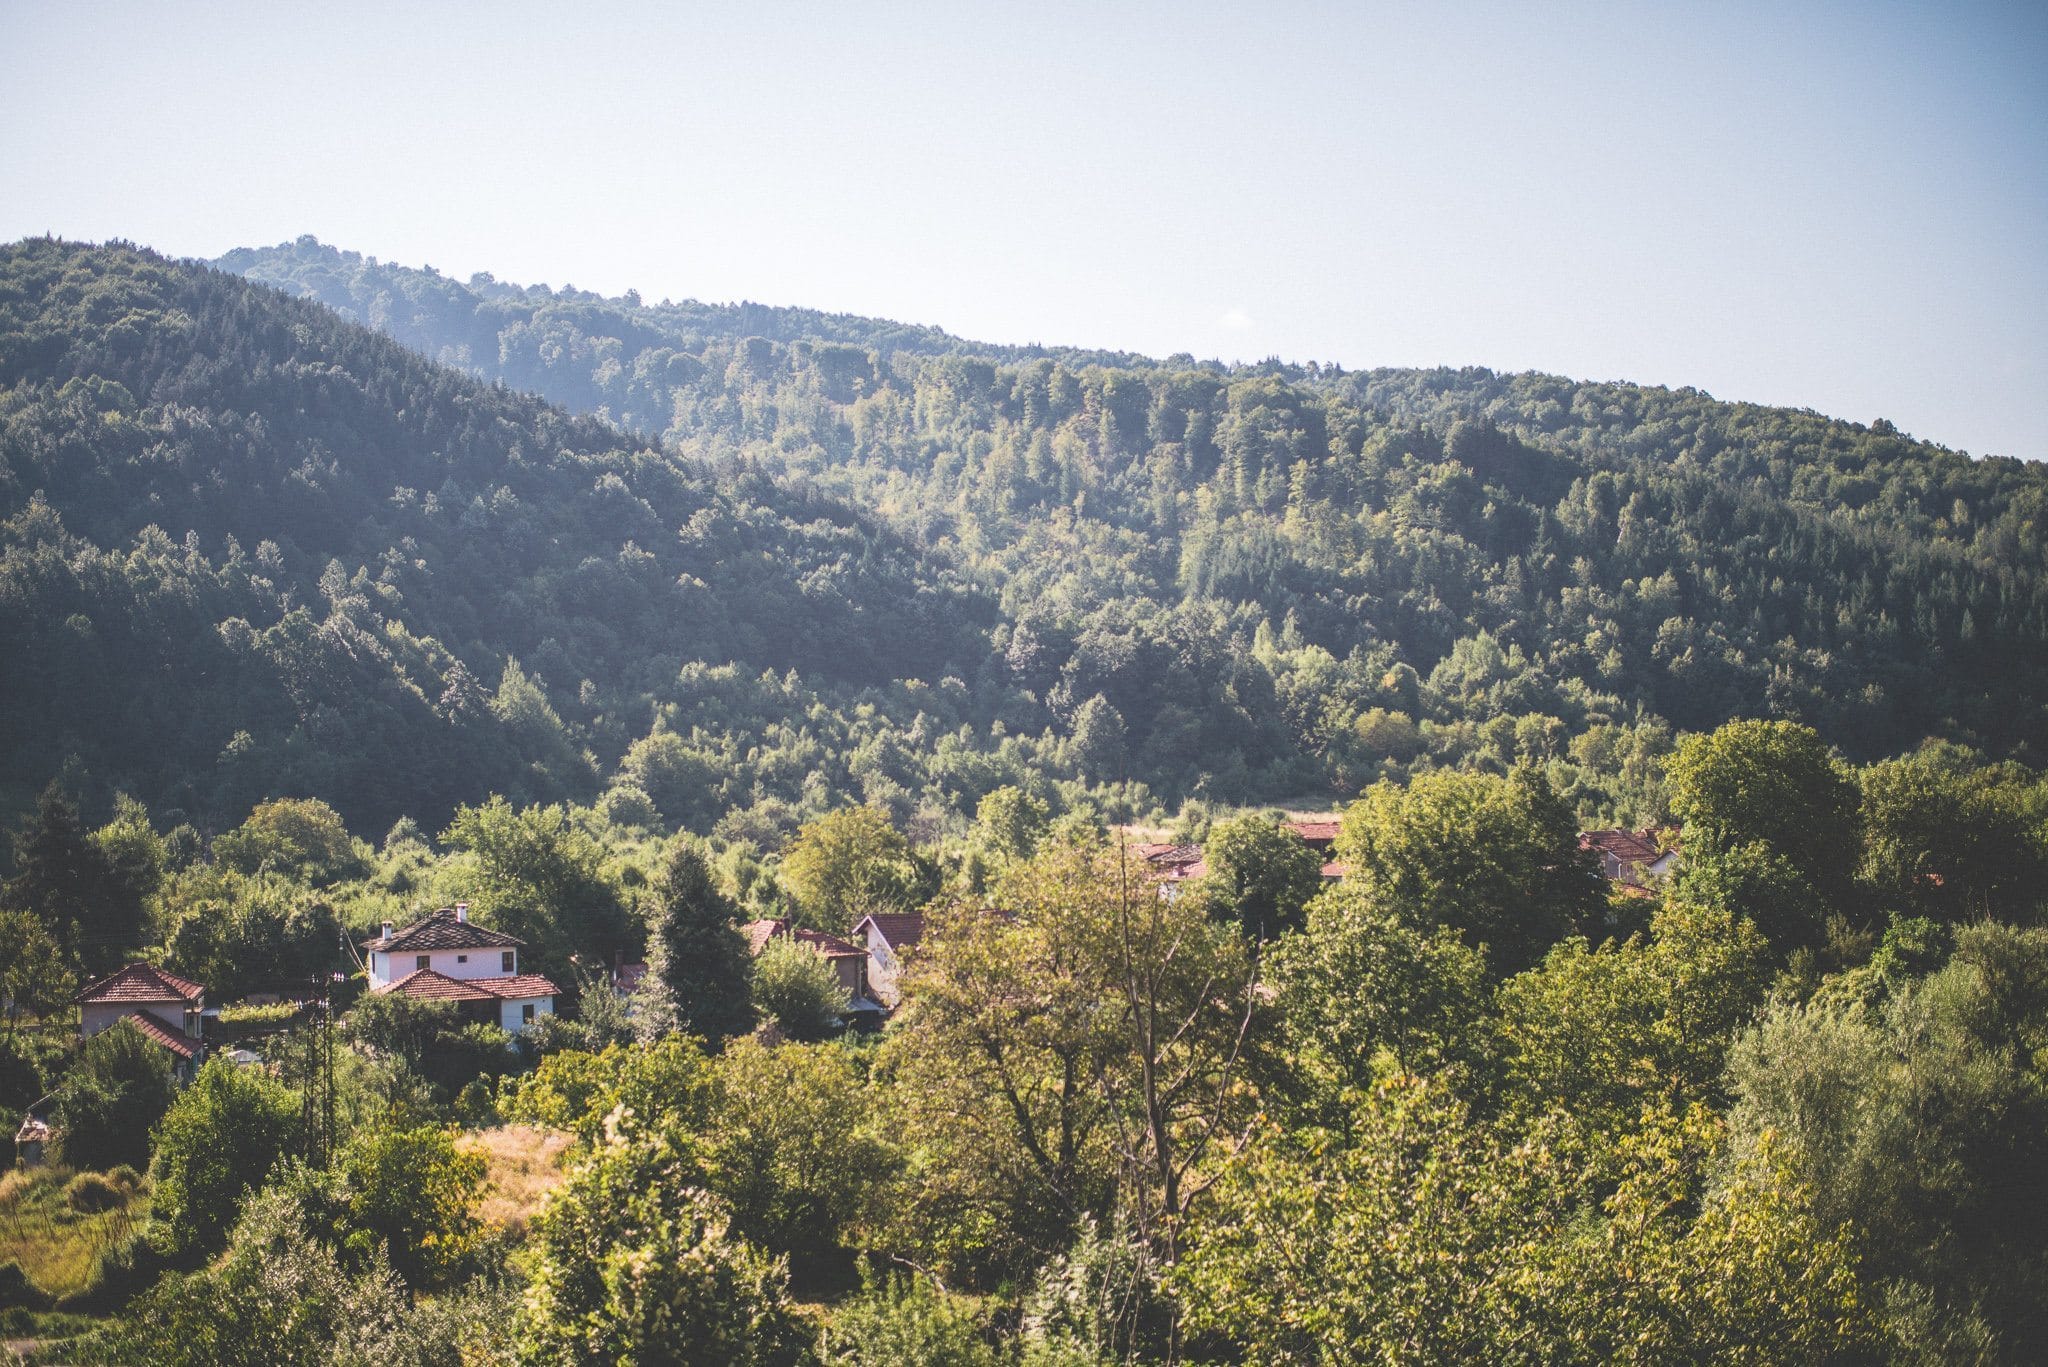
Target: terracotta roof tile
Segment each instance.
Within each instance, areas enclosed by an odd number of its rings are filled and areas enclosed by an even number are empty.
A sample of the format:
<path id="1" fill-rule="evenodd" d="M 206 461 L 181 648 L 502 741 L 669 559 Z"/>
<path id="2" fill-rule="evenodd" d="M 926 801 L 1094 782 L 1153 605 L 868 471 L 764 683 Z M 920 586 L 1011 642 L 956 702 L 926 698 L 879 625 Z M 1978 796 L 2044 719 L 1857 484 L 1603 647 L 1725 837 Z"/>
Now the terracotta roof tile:
<path id="1" fill-rule="evenodd" d="M 827 958 L 866 957 L 866 950 L 835 936 L 805 928 L 797 927 L 787 918 L 768 918 L 751 922 L 741 928 L 752 954 L 758 956 L 773 938 L 789 938 L 815 949 Z"/>
<path id="2" fill-rule="evenodd" d="M 1341 818 L 1309 818 L 1285 823 L 1286 829 L 1312 845 L 1324 845 L 1334 842 L 1341 830 Z"/>
<path id="3" fill-rule="evenodd" d="M 922 912 L 905 912 L 901 913 L 876 913 L 866 916 L 854 928 L 854 933 L 859 936 L 867 926 L 873 926 L 892 949 L 900 949 L 916 944 L 922 937 L 925 919 Z"/>
<path id="4" fill-rule="evenodd" d="M 133 1025 L 152 1041 L 182 1059 L 189 1060 L 198 1052 L 197 1042 L 168 1028 L 163 1022 L 144 1012 L 136 1011 L 121 1018 Z"/>
<path id="5" fill-rule="evenodd" d="M 411 952 L 473 948 L 518 947 L 525 943 L 517 937 L 483 927 L 475 922 L 459 919 L 455 908 L 442 908 L 414 925 L 395 931 L 388 939 L 381 936 L 362 942 L 363 950 L 379 952 Z"/>
<path id="6" fill-rule="evenodd" d="M 143 1003 L 172 1001 L 195 1002 L 203 996 L 205 990 L 203 986 L 147 963 L 134 963 L 85 987 L 71 1000 L 79 1004 L 131 1002 Z"/>
<path id="7" fill-rule="evenodd" d="M 418 969 L 374 990 L 380 993 L 393 993 L 417 1000 L 473 1001 L 551 996 L 558 992 L 556 985 L 542 975 L 528 974 L 472 979 L 456 979 L 432 969 Z"/>

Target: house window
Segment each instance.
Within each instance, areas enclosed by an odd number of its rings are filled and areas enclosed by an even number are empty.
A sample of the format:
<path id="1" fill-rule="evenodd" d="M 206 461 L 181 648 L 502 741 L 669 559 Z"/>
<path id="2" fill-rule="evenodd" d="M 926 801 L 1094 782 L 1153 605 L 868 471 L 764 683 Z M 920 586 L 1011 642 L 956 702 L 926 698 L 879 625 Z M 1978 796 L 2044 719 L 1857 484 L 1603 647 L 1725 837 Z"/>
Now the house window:
<path id="1" fill-rule="evenodd" d="M 532 1003 L 526 1003 L 521 1006 L 521 1018 L 523 1024 L 529 1024 L 536 1019 L 536 1005 Z"/>
<path id="2" fill-rule="evenodd" d="M 457 957 L 457 964 L 467 964 L 467 954 L 459 954 Z"/>
<path id="3" fill-rule="evenodd" d="M 503 951 L 501 958 L 501 971 L 506 974 L 511 974 L 515 972 L 515 951 Z"/>
<path id="4" fill-rule="evenodd" d="M 416 957 L 416 968 L 423 970 L 430 968 L 430 955 L 420 955 Z"/>

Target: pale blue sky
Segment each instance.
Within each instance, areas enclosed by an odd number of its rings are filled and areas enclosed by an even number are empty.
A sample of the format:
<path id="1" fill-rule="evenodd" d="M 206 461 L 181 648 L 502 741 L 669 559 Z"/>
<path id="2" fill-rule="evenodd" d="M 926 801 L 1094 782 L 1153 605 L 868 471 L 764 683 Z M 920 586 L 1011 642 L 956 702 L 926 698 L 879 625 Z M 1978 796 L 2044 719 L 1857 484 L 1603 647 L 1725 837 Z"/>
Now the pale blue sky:
<path id="1" fill-rule="evenodd" d="M 392 260 L 647 296 L 800 304 L 935 324 L 978 339 L 1378 365 L 1470 364 L 1677 385 L 1899 426 L 1972 453 L 2048 454 L 2048 5 L 921 5 L 109 4 L 0 1 L 0 236 L 125 237 L 175 254 L 206 255 L 306 234 Z"/>

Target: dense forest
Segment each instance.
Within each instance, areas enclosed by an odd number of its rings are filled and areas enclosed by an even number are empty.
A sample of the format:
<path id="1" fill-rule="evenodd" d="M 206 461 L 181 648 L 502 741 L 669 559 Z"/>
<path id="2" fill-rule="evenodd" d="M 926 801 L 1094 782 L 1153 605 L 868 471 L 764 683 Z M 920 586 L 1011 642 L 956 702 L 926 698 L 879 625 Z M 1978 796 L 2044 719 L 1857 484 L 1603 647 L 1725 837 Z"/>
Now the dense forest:
<path id="1" fill-rule="evenodd" d="M 1371 777 L 1423 767 L 1545 762 L 1590 816 L 1661 816 L 1655 791 L 1613 781 L 1619 758 L 1660 753 L 1671 734 L 1747 713 L 1803 720 L 1859 758 L 1900 751 L 1932 735 L 2035 759 L 2043 746 L 2042 472 L 2017 461 L 1977 461 L 1903 437 L 1881 420 L 1865 428 L 1806 413 L 1718 403 L 1701 394 L 1468 371 L 1345 372 L 1271 364 L 1246 368 L 970 344 L 930 330 L 756 306 L 658 305 L 393 268 L 305 240 L 224 258 L 225 266 L 320 300 L 438 357 L 612 421 L 686 456 L 753 467 L 846 497 L 946 561 L 1001 603 L 995 678 L 969 677 L 978 699 L 997 681 L 1017 685 L 1036 706 L 1008 723 L 1070 734 L 1097 696 L 1117 743 L 1070 757 L 1077 779 L 1129 776 L 1165 802 L 1353 792 Z M 916 793 L 930 778 L 900 769 L 888 777 Z"/>
<path id="2" fill-rule="evenodd" d="M 2048 1355 L 2048 784 L 2046 474 L 1866 427 L 1679 392 L 1475 372 L 1365 372 L 977 345 L 934 330 L 795 310 L 622 300 L 395 268 L 307 240 L 206 265 L 45 239 L 0 248 L 0 1138 L 39 1162 L 0 1175 L 0 1333 L 45 1362 L 445 1367 L 472 1362 L 1076 1366 L 1136 1363 L 2032 1363 Z M 523 1022 L 371 987 L 362 942 L 442 908 L 518 945 L 556 1009 Z M 206 988 L 205 1058 L 179 1074 L 158 1037 L 124 1021 L 82 1040 L 77 988 L 139 962 Z M 1605 871 L 1581 829 L 1614 823 L 1675 861 L 1667 873 Z M 896 996 L 840 976 L 882 925 L 902 941 Z M 1343 810 L 1326 851 L 1284 821 L 1287 807 Z M 1200 871 L 1165 881 L 1142 834 L 1178 841 Z"/>

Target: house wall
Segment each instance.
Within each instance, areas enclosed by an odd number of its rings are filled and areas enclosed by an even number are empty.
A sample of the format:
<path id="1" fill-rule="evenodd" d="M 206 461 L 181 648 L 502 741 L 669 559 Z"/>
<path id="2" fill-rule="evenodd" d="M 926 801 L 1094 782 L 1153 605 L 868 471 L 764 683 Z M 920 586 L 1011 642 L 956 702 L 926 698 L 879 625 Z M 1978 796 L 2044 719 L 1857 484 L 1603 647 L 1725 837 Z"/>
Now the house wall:
<path id="1" fill-rule="evenodd" d="M 188 1027 L 185 1008 L 182 1003 L 89 1003 L 81 1004 L 80 1038 L 88 1037 L 103 1030 L 137 1010 L 141 1010 L 161 1021 L 169 1028 L 181 1034 L 194 1034 Z"/>
<path id="2" fill-rule="evenodd" d="M 517 972 L 517 950 L 492 947 L 480 947 L 461 950 L 437 950 L 426 954 L 373 951 L 368 956 L 369 979 L 372 986 L 378 986 L 404 977 L 418 969 L 418 958 L 427 957 L 432 970 L 456 979 L 470 979 L 505 976 Z M 513 966 L 509 969 L 502 966 L 502 956 L 508 953 L 513 956 Z"/>
<path id="3" fill-rule="evenodd" d="M 552 996 L 531 998 L 501 999 L 501 1027 L 508 1032 L 516 1034 L 526 1028 L 522 1008 L 527 1005 L 534 1005 L 536 1018 L 553 1014 Z"/>
<path id="4" fill-rule="evenodd" d="M 831 960 L 842 988 L 851 996 L 863 995 L 866 984 L 866 957 L 847 956 Z"/>
<path id="5" fill-rule="evenodd" d="M 898 976 L 900 972 L 900 962 L 893 949 L 877 928 L 870 925 L 867 932 L 868 976 L 871 987 L 879 1000 L 886 1005 L 894 1006 L 899 999 Z"/>

